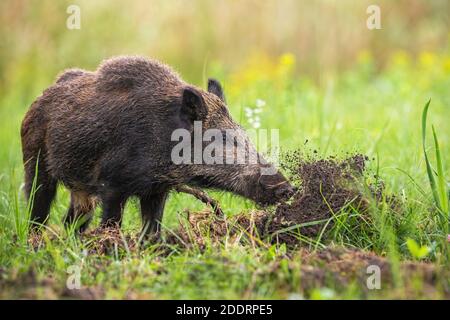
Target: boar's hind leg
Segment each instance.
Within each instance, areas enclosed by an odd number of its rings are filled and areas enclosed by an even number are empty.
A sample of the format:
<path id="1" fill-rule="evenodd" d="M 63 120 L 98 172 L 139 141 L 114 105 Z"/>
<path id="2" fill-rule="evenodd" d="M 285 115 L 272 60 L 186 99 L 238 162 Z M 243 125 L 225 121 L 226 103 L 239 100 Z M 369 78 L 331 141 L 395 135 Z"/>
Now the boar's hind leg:
<path id="1" fill-rule="evenodd" d="M 31 227 L 35 230 L 39 229 L 40 225 L 45 224 L 48 218 L 51 204 L 56 194 L 57 182 L 48 173 L 44 160 L 42 159 L 37 160 L 37 157 L 30 157 L 28 161 L 26 161 L 24 165 L 25 177 L 25 192 L 28 201 L 32 201 L 31 205 L 31 220 L 33 223 Z"/>
<path id="2" fill-rule="evenodd" d="M 143 232 L 147 235 L 158 233 L 160 230 L 160 223 L 162 219 L 164 207 L 167 196 L 167 192 L 161 192 L 163 193 L 154 194 L 144 197 L 140 198 L 141 211 L 143 226 Z"/>
<path id="3" fill-rule="evenodd" d="M 92 212 L 94 209 L 96 204 L 94 199 L 86 193 L 81 191 L 71 192 L 71 198 L 70 207 L 64 219 L 64 222 L 66 226 L 76 223 L 76 228 L 79 232 L 83 232 L 88 226 L 92 218 L 93 213 Z"/>
<path id="4" fill-rule="evenodd" d="M 105 195 L 101 197 L 103 208 L 103 213 L 101 225 L 103 227 L 119 227 L 121 226 L 123 211 L 126 203 L 127 197 L 121 194 L 115 193 Z"/>

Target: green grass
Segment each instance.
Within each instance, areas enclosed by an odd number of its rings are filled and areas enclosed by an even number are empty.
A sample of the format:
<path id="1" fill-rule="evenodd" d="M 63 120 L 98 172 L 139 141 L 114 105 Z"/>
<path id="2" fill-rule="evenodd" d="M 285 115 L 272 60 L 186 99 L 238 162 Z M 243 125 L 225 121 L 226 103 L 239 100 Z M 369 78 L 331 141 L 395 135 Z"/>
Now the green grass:
<path id="1" fill-rule="evenodd" d="M 369 219 L 350 205 L 340 212 L 334 212 L 334 229 L 314 239 L 299 237 L 303 249 L 317 250 L 336 245 L 373 251 L 388 258 L 392 264 L 395 278 L 392 290 L 365 292 L 365 281 L 356 278 L 345 288 L 331 281 L 304 289 L 305 278 L 302 271 L 302 255 L 287 253 L 284 245 L 256 245 L 237 243 L 226 236 L 220 245 L 210 240 L 202 250 L 197 246 L 187 249 L 175 247 L 161 251 L 158 245 L 150 245 L 139 250 L 117 249 L 109 255 L 86 254 L 86 244 L 71 233 L 62 231 L 61 222 L 69 203 L 68 192 L 60 187 L 51 211 L 50 226 L 44 246 L 35 252 L 27 243 L 28 209 L 21 187 L 23 177 L 19 132 L 20 122 L 30 104 L 41 91 L 51 83 L 54 74 L 41 74 L 42 80 L 26 86 L 9 86 L 0 99 L 0 263 L 0 297 L 28 296 L 32 287 L 34 296 L 46 298 L 53 297 L 46 287 L 58 292 L 66 287 L 69 266 L 81 266 L 81 282 L 84 287 L 100 288 L 107 298 L 176 298 L 195 299 L 286 298 L 299 296 L 309 298 L 385 298 L 410 296 L 401 272 L 400 263 L 405 260 L 420 259 L 433 265 L 440 270 L 448 269 L 448 173 L 443 170 L 450 167 L 450 131 L 448 120 L 450 73 L 438 63 L 449 56 L 439 58 L 435 65 L 425 67 L 415 62 L 408 65 L 393 63 L 380 73 L 375 73 L 369 62 L 357 64 L 352 70 L 319 83 L 287 72 L 272 78 L 261 78 L 246 84 L 227 73 L 217 64 L 206 72 L 224 80 L 225 89 L 233 88 L 227 98 L 231 112 L 246 127 L 250 127 L 242 113 L 243 108 L 255 105 L 257 98 L 267 102 L 261 114 L 262 128 L 279 128 L 282 150 L 303 149 L 304 154 L 312 154 L 315 149 L 323 157 L 334 154 L 344 157 L 347 153 L 360 152 L 370 156 L 369 170 L 382 180 L 388 193 L 396 196 L 400 209 L 393 210 L 385 200 L 371 208 Z M 203 205 L 188 195 L 172 194 L 167 204 L 163 223 L 166 230 L 177 229 L 179 217 L 185 209 L 193 211 L 201 210 Z M 226 193 L 213 192 L 228 216 L 255 209 L 251 202 Z M 137 200 L 127 203 L 123 228 L 124 238 L 139 233 L 140 223 Z M 429 140 L 425 134 L 427 121 L 433 124 L 433 140 Z M 431 297 L 421 291 L 421 279 L 417 279 L 416 297 Z M 444 286 L 449 286 L 448 278 L 435 287 L 442 298 Z M 422 107 L 430 97 L 433 102 L 429 110 Z M 98 223 L 100 213 L 98 209 L 92 228 Z M 50 287 L 46 281 L 53 278 Z M 327 221 L 317 222 L 325 225 Z"/>

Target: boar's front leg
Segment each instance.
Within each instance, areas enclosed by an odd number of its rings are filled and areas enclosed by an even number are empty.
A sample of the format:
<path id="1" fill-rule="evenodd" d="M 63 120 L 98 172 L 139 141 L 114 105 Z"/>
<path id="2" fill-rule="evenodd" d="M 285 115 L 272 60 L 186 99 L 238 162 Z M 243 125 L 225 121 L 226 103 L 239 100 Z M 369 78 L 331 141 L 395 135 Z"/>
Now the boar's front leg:
<path id="1" fill-rule="evenodd" d="M 119 227 L 121 226 L 123 211 L 126 203 L 127 197 L 121 194 L 117 193 L 112 193 L 105 195 L 101 196 L 102 203 L 103 207 L 103 212 L 101 224 L 102 227 Z"/>
<path id="2" fill-rule="evenodd" d="M 162 219 L 163 215 L 164 207 L 167 197 L 168 192 L 163 192 L 159 193 L 153 194 L 140 198 L 141 211 L 143 226 L 143 233 L 146 235 L 155 234 L 159 233 L 160 229 L 160 223 Z"/>

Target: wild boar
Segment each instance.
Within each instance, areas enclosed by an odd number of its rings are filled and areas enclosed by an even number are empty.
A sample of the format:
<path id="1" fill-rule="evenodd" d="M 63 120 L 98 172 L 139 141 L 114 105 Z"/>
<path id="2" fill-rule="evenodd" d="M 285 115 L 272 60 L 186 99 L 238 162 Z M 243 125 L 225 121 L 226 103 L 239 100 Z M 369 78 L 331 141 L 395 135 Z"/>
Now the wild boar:
<path id="1" fill-rule="evenodd" d="M 216 129 L 223 133 L 225 129 L 233 129 L 239 138 L 229 143 L 224 134 L 224 152 L 235 153 L 244 148 L 262 160 L 244 131 L 230 116 L 222 88 L 218 81 L 209 79 L 207 92 L 185 82 L 169 67 L 157 61 L 141 57 L 128 56 L 113 58 L 105 61 L 93 72 L 77 69 L 67 70 L 32 104 L 22 123 L 21 132 L 25 179 L 25 189 L 28 200 L 33 202 L 31 219 L 38 224 L 44 224 L 48 217 L 51 203 L 55 196 L 58 182 L 62 184 L 71 191 L 71 203 L 65 219 L 66 225 L 77 221 L 81 232 L 87 227 L 98 199 L 103 208 L 102 225 L 120 225 L 125 204 L 129 197 L 139 197 L 144 231 L 149 234 L 159 231 L 165 203 L 169 192 L 174 186 L 185 185 L 229 191 L 263 204 L 272 204 L 292 194 L 292 187 L 282 174 L 277 171 L 270 175 L 261 174 L 261 169 L 271 166 L 263 161 L 256 163 L 207 164 L 203 163 L 175 163 L 171 160 L 173 147 L 178 143 L 171 138 L 174 130 L 181 129 L 193 132 L 195 123 L 200 123 L 203 130 Z M 37 186 L 33 192 L 33 183 Z"/>

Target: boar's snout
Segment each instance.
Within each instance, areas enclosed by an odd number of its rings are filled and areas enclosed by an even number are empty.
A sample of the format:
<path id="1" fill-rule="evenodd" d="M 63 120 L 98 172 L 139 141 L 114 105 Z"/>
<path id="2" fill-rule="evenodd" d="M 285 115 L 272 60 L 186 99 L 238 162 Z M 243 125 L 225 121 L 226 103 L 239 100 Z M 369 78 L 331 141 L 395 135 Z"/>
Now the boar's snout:
<path id="1" fill-rule="evenodd" d="M 296 190 L 290 183 L 286 181 L 283 185 L 277 188 L 276 187 L 275 194 L 276 198 L 282 200 L 286 200 L 293 196 L 296 191 Z"/>
<path id="2" fill-rule="evenodd" d="M 256 197 L 256 201 L 260 204 L 265 205 L 271 205 L 289 199 L 295 193 L 295 189 L 286 179 L 281 173 L 277 173 L 273 175 L 261 175 L 259 182 L 259 191 Z"/>

